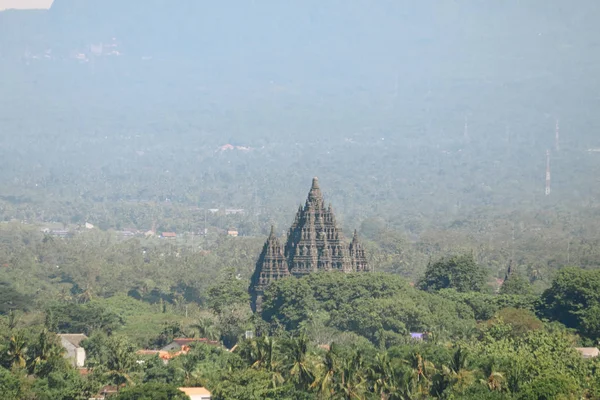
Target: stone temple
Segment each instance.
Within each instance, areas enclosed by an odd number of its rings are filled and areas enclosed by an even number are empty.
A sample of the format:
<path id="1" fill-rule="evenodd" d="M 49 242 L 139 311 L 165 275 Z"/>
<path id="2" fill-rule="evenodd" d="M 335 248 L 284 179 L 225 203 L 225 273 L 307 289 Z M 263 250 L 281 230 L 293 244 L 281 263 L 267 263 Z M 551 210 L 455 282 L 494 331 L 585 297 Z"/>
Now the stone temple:
<path id="1" fill-rule="evenodd" d="M 335 218 L 331 206 L 325 206 L 317 178 L 315 176 L 304 207 L 300 206 L 293 222 L 288 232 L 286 241 L 284 246 L 275 235 L 273 227 L 258 259 L 249 290 L 252 298 L 252 307 L 254 311 L 261 310 L 262 295 L 267 286 L 273 281 L 291 276 L 300 277 L 310 273 L 322 271 L 338 271 L 346 273 L 355 272 L 370 272 L 364 250 L 358 239 L 356 231 L 350 244 L 346 243 L 342 233 L 337 227 Z"/>

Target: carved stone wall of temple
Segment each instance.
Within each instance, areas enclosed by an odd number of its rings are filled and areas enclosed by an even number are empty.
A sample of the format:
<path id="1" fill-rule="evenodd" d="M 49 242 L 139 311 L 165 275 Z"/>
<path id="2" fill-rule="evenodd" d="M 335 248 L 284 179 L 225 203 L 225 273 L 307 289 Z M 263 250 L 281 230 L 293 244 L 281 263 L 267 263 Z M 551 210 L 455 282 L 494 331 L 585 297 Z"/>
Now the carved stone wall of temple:
<path id="1" fill-rule="evenodd" d="M 253 311 L 260 310 L 262 303 L 262 295 L 266 287 L 272 282 L 276 280 L 288 277 L 290 274 L 287 261 L 283 253 L 283 249 L 275 234 L 272 226 L 270 234 L 265 244 L 257 262 L 255 271 L 251 279 L 250 292 L 252 300 L 252 305 Z"/>
<path id="2" fill-rule="evenodd" d="M 338 229 L 331 205 L 325 206 L 317 177 L 315 177 L 304 206 L 300 206 L 288 233 L 286 242 L 283 248 L 274 234 L 273 228 L 258 260 L 249 291 L 252 298 L 252 306 L 254 311 L 261 311 L 262 295 L 265 289 L 271 282 L 291 275 L 300 277 L 310 273 L 322 271 L 361 272 L 370 272 L 365 254 L 356 232 L 349 246 L 345 243 L 343 235 Z"/>

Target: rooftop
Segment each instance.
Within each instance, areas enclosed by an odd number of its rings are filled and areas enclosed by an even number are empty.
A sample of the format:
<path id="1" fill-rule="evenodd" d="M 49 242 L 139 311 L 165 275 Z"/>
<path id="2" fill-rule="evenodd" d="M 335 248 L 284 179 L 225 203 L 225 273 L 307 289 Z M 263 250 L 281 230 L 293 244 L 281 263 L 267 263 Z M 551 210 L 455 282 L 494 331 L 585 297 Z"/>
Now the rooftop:
<path id="1" fill-rule="evenodd" d="M 585 358 L 594 358 L 599 356 L 600 355 L 600 351 L 598 348 L 594 347 L 577 347 L 579 348 L 574 348 L 579 352 L 580 352 L 584 359 Z"/>
<path id="2" fill-rule="evenodd" d="M 203 395 L 210 396 L 211 394 L 206 388 L 202 387 L 180 387 L 179 390 L 183 392 L 188 396 L 193 395 Z"/>
<path id="3" fill-rule="evenodd" d="M 65 340 L 77 347 L 81 347 L 80 344 L 83 340 L 87 339 L 87 336 L 84 334 L 57 334 L 60 338 Z"/>
<path id="4" fill-rule="evenodd" d="M 219 342 L 217 341 L 213 341 L 206 338 L 174 338 L 173 341 L 174 342 L 181 346 L 190 344 L 191 343 L 195 343 L 199 342 L 202 343 L 215 344 L 219 344 Z"/>

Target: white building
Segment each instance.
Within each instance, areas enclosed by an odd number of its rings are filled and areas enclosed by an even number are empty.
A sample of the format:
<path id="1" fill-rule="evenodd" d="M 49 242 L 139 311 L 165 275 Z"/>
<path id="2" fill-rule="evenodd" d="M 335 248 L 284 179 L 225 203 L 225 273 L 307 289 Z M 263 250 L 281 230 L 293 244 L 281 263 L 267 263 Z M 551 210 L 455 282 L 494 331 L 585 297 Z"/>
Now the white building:
<path id="1" fill-rule="evenodd" d="M 577 347 L 579 348 L 574 348 L 579 352 L 580 352 L 583 358 L 595 358 L 599 356 L 600 355 L 600 351 L 598 348 L 594 347 Z"/>
<path id="2" fill-rule="evenodd" d="M 191 400 L 211 400 L 211 394 L 206 388 L 202 387 L 180 387 L 179 390 L 183 392 L 190 397 Z"/>
<path id="3" fill-rule="evenodd" d="M 66 349 L 66 353 L 65 357 L 71 360 L 72 365 L 76 367 L 84 367 L 86 358 L 85 350 L 80 344 L 83 340 L 87 339 L 87 336 L 83 334 L 57 334 L 61 341 L 62 346 Z"/>

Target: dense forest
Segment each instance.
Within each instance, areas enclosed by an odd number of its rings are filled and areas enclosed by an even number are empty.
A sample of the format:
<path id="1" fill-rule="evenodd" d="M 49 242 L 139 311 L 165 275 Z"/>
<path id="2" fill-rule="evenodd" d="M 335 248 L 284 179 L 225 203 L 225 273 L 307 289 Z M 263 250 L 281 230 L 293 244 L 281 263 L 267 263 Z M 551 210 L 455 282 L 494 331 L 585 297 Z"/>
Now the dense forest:
<path id="1" fill-rule="evenodd" d="M 185 399 L 177 386 L 206 386 L 216 399 L 559 399 L 600 398 L 597 359 L 583 359 L 575 347 L 597 347 L 600 331 L 600 238 L 599 229 L 600 119 L 597 114 L 600 88 L 596 30 L 600 4 L 590 0 L 573 5 L 564 0 L 449 1 L 302 1 L 205 2 L 190 0 L 136 2 L 56 0 L 50 10 L 0 12 L 0 73 L 0 127 L 0 392 L 3 399 L 87 399 L 107 384 L 120 388 L 117 399 Z M 357 229 L 375 274 L 319 274 L 277 282 L 268 289 L 261 314 L 251 314 L 247 289 L 259 252 L 272 224 L 283 237 L 314 176 L 319 176 L 326 202 L 331 203 L 345 236 Z M 208 337 L 220 346 L 200 344 L 166 364 L 156 357 L 140 358 L 136 350 L 162 348 L 176 337 Z M 89 374 L 83 375 L 66 361 L 56 333 L 84 333 Z M 548 150 L 551 173 L 550 194 L 544 193 Z M 175 232 L 176 239 L 160 238 L 161 232 Z"/>

